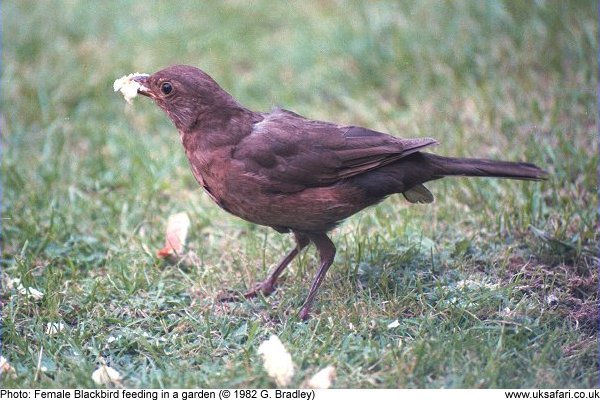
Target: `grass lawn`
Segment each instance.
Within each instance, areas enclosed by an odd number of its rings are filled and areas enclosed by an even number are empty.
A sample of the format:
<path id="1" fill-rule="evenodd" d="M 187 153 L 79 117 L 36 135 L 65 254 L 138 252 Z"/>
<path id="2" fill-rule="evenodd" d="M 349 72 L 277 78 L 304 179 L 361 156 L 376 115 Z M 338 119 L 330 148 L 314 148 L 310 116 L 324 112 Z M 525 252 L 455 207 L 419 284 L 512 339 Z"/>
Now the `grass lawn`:
<path id="1" fill-rule="evenodd" d="M 2 3 L 2 288 L 0 292 L 2 354 L 15 370 L 1 377 L 0 387 L 94 387 L 91 374 L 103 360 L 122 374 L 124 387 L 273 387 L 256 351 L 262 341 L 276 333 L 291 353 L 297 370 L 294 387 L 328 364 L 337 367 L 337 388 L 451 388 L 589 387 L 598 385 L 598 222 L 597 1 L 390 1 L 368 2 L 308 1 L 290 3 L 266 1 L 183 2 L 96 2 L 19 0 Z M 359 125 L 405 137 L 431 136 L 440 140 L 436 153 L 534 162 L 552 173 L 546 182 L 452 178 L 428 184 L 437 201 L 428 205 L 413 205 L 398 195 L 349 219 L 331 234 L 339 252 L 317 298 L 314 317 L 305 324 L 296 317 L 319 261 L 313 246 L 291 265 L 273 296 L 240 303 L 220 304 L 214 299 L 226 287 L 241 291 L 262 279 L 292 245 L 291 237 L 237 219 L 218 208 L 193 180 L 174 126 L 158 108 L 144 97 L 128 106 L 112 89 L 113 79 L 132 72 L 153 72 L 175 62 L 202 67 L 245 106 L 264 111 L 278 105 L 309 117 Z M 195 263 L 172 265 L 156 258 L 169 214 L 186 211 L 192 220 L 188 248 L 199 256 Z M 15 279 L 44 293 L 40 300 L 23 293 Z M 48 323 L 65 326 L 58 332 L 47 332 Z"/>

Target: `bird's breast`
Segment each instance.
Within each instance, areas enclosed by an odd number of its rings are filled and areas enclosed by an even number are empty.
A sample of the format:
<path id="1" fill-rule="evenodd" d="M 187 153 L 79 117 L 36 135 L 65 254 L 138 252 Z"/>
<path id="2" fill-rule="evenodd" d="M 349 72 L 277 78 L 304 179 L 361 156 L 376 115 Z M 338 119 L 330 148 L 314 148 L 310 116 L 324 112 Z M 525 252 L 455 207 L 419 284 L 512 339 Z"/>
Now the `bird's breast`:
<path id="1" fill-rule="evenodd" d="M 221 152 L 213 152 L 207 153 L 200 151 L 185 151 L 193 174 L 196 180 L 214 202 L 227 211 L 231 212 L 227 204 L 227 198 L 224 184 L 228 170 L 227 160 Z"/>

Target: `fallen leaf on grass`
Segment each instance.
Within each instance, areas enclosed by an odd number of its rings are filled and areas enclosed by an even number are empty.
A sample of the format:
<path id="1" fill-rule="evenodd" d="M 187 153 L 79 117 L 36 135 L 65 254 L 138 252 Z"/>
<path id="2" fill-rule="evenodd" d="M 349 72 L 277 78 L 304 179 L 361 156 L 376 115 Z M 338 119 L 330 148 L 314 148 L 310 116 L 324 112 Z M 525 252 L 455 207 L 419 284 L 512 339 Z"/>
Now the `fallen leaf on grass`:
<path id="1" fill-rule="evenodd" d="M 183 255 L 183 249 L 185 245 L 187 235 L 190 224 L 190 220 L 188 216 L 185 212 L 182 212 L 169 216 L 167 224 L 166 233 L 165 246 L 156 253 L 159 258 L 165 258 L 172 255 L 180 256 Z"/>
<path id="2" fill-rule="evenodd" d="M 113 368 L 109 366 L 103 364 L 97 369 L 93 372 L 92 376 L 92 380 L 98 385 L 119 384 L 121 380 L 121 376 L 119 372 Z"/>
<path id="3" fill-rule="evenodd" d="M 310 378 L 306 384 L 306 388 L 317 389 L 328 389 L 332 384 L 335 379 L 336 375 L 336 370 L 334 366 L 330 365 L 317 372 L 314 376 Z"/>
<path id="4" fill-rule="evenodd" d="M 270 377 L 274 379 L 276 384 L 280 387 L 289 385 L 294 374 L 294 367 L 291 356 L 280 340 L 276 335 L 272 335 L 269 339 L 261 344 L 258 349 L 258 354 L 262 356 L 264 368 Z"/>
<path id="5" fill-rule="evenodd" d="M 388 330 L 389 329 L 392 329 L 400 326 L 400 324 L 398 320 L 396 320 L 392 322 L 387 325 Z"/>
<path id="6" fill-rule="evenodd" d="M 19 278 L 15 278 L 10 281 L 11 286 L 15 288 L 19 293 L 19 294 L 24 295 L 34 300 L 40 300 L 44 297 L 44 293 L 35 288 L 31 287 L 24 287 Z"/>

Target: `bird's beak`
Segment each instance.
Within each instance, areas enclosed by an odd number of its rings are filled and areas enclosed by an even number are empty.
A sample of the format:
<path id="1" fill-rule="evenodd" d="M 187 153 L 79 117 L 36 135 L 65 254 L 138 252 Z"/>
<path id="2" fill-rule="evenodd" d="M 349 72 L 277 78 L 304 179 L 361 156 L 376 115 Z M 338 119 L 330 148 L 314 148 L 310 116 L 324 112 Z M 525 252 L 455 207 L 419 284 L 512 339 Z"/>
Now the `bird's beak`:
<path id="1" fill-rule="evenodd" d="M 137 93 L 148 97 L 154 97 L 152 92 L 150 88 L 149 88 L 147 84 L 149 76 L 137 76 L 131 79 L 135 81 L 140 85 L 137 91 Z"/>

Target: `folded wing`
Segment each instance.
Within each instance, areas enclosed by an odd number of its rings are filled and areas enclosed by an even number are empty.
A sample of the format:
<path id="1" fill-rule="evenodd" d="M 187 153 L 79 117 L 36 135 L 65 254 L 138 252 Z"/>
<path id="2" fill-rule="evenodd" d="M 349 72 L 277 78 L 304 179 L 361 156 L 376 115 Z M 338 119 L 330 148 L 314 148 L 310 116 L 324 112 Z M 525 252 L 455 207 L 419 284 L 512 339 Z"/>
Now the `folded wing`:
<path id="1" fill-rule="evenodd" d="M 261 180 L 265 191 L 296 192 L 308 187 L 326 186 L 338 181 L 355 176 L 388 164 L 424 148 L 438 143 L 435 139 L 429 138 L 404 139 L 356 126 L 343 126 L 317 121 L 308 120 L 294 113 L 278 109 L 264 116 L 264 120 L 254 125 L 253 132 L 237 145 L 232 154 L 234 159 L 243 163 L 247 173 Z"/>

